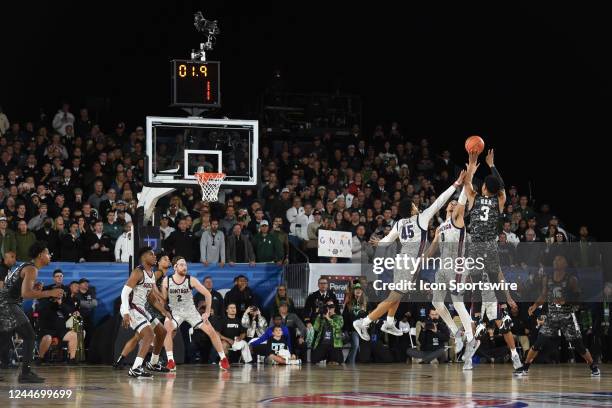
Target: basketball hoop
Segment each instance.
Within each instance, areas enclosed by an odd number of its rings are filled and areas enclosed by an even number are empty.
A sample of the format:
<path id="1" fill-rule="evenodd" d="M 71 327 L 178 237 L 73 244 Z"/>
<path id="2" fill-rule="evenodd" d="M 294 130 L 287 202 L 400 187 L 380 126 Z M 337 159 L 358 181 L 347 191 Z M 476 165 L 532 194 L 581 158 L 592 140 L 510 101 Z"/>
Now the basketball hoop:
<path id="1" fill-rule="evenodd" d="M 220 186 L 223 181 L 225 177 L 225 173 L 218 173 L 196 172 L 195 176 L 202 189 L 202 200 L 206 202 L 214 202 L 218 201 L 218 193 Z"/>

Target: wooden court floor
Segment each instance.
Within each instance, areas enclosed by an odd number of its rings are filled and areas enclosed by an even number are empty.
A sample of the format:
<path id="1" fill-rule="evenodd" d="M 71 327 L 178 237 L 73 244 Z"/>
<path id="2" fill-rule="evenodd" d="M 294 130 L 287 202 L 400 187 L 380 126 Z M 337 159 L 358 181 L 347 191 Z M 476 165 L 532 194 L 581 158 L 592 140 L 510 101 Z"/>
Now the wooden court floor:
<path id="1" fill-rule="evenodd" d="M 16 383 L 16 370 L 0 370 L 5 379 L 0 385 L 0 407 L 64 406 L 111 407 L 133 406 L 152 407 L 218 407 L 359 406 L 496 407 L 577 407 L 612 406 L 612 365 L 602 365 L 602 377 L 593 379 L 584 364 L 533 366 L 527 378 L 512 378 L 510 365 L 477 365 L 472 372 L 462 372 L 460 364 L 444 365 L 423 365 L 389 364 L 383 365 L 332 366 L 232 366 L 231 371 L 223 373 L 216 366 L 180 365 L 176 373 L 160 375 L 151 380 L 137 380 L 128 378 L 127 371 L 114 371 L 108 366 L 38 367 L 37 372 L 48 379 L 43 386 L 35 385 L 21 386 Z M 11 398 L 11 390 L 31 390 L 72 390 L 72 397 L 61 399 Z"/>

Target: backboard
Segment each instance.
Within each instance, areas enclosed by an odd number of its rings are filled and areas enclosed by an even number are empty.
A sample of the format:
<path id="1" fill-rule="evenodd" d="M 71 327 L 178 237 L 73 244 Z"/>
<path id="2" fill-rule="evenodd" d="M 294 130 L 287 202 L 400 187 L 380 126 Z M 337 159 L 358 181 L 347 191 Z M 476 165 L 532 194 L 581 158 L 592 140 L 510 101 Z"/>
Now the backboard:
<path id="1" fill-rule="evenodd" d="M 257 185 L 258 179 L 258 120 L 245 120 L 186 118 L 147 117 L 146 124 L 147 172 L 146 185 L 152 187 L 173 187 L 198 186 L 194 173 L 203 166 L 205 172 L 221 172 L 227 175 L 221 187 L 230 188 L 244 188 Z"/>

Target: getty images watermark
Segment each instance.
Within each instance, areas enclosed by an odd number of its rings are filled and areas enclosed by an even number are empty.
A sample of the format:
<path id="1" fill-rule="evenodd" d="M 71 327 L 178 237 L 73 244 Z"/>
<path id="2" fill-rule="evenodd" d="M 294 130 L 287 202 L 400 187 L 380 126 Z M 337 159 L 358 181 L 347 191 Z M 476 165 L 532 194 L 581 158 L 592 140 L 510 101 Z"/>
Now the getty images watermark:
<path id="1" fill-rule="evenodd" d="M 474 258 L 470 257 L 427 257 L 422 256 L 415 258 L 405 254 L 398 254 L 394 257 L 374 257 L 373 262 L 372 272 L 378 276 L 386 271 L 394 271 L 395 277 L 394 282 L 385 282 L 380 279 L 373 280 L 373 286 L 375 290 L 424 291 L 422 290 L 461 292 L 477 290 L 484 291 L 498 291 L 517 290 L 517 283 L 512 283 L 502 280 L 498 282 L 490 282 L 483 280 L 474 282 L 463 279 L 451 278 L 446 281 L 430 282 L 420 279 L 416 281 L 410 279 L 417 271 L 428 270 L 436 270 L 440 273 L 449 272 L 455 275 L 465 276 L 483 271 L 485 267 L 485 260 L 481 257 Z M 400 279 L 396 279 L 399 274 Z"/>

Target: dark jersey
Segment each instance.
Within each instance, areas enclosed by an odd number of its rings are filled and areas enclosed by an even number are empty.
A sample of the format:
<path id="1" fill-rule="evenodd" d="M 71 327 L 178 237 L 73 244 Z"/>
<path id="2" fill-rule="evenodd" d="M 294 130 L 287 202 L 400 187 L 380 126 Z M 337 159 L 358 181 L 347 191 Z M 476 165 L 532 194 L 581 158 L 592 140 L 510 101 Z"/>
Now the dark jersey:
<path id="1" fill-rule="evenodd" d="M 8 299 L 9 303 L 20 304 L 23 300 L 21 294 L 22 285 L 23 281 L 22 271 L 26 266 L 35 265 L 31 262 L 24 262 L 20 266 L 10 273 L 9 273 L 5 279 L 5 288 L 7 291 Z"/>
<path id="2" fill-rule="evenodd" d="M 547 301 L 549 305 L 549 312 L 559 310 L 566 311 L 571 310 L 571 306 L 567 302 L 573 298 L 573 293 L 570 287 L 570 283 L 571 275 L 565 272 L 565 276 L 559 281 L 554 281 L 554 274 L 550 275 L 547 280 Z M 559 304 L 564 303 L 563 306 Z"/>
<path id="3" fill-rule="evenodd" d="M 498 234 L 498 225 L 500 217 L 499 204 L 498 196 L 488 197 L 484 197 L 480 195 L 477 195 L 474 201 L 470 214 L 469 233 L 472 242 L 495 242 Z"/>

